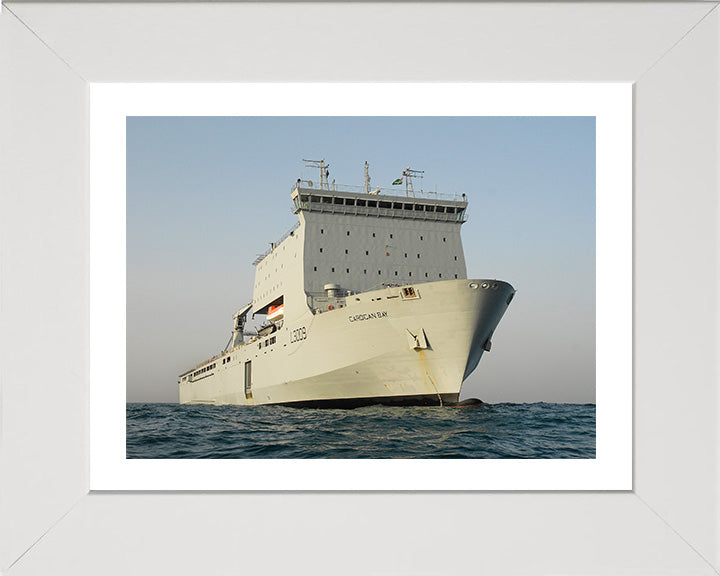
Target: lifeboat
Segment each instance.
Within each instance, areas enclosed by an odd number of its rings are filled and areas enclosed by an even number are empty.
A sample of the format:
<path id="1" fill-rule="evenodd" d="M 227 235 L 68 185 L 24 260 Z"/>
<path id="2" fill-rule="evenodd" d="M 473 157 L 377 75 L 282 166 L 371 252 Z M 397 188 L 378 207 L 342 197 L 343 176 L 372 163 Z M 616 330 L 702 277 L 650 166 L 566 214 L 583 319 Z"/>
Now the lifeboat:
<path id="1" fill-rule="evenodd" d="M 271 305 L 268 310 L 267 319 L 272 322 L 276 322 L 282 319 L 284 315 L 284 307 L 283 303 L 276 305 Z"/>

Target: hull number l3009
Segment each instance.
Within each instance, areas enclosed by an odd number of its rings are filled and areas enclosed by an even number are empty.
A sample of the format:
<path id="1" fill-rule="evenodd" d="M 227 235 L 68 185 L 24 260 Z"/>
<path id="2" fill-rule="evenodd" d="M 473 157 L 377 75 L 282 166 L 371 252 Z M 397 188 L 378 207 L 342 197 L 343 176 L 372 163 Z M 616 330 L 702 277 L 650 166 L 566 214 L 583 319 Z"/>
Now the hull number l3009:
<path id="1" fill-rule="evenodd" d="M 299 328 L 292 331 L 291 334 L 290 343 L 292 343 L 303 340 L 307 338 L 306 328 L 304 326 Z"/>

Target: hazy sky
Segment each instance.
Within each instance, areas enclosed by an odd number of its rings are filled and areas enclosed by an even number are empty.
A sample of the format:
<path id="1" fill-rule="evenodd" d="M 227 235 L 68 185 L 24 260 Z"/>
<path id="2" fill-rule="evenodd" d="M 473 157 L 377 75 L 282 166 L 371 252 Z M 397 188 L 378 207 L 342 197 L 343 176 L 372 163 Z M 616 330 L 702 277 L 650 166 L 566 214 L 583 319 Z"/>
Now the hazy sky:
<path id="1" fill-rule="evenodd" d="M 478 397 L 487 402 L 595 402 L 595 119 L 591 117 L 236 117 L 135 117 L 127 119 L 127 399 L 131 402 L 178 402 L 177 375 L 223 349 L 231 334 L 233 312 L 252 299 L 254 272 L 251 262 L 298 219 L 291 211 L 290 188 L 298 177 L 317 179 L 315 171 L 304 167 L 302 158 L 325 159 L 337 184 L 362 185 L 364 160 L 369 162 L 373 186 L 388 186 L 406 166 L 425 171 L 424 188 L 444 193 L 467 193 L 469 221 L 461 228 L 469 277 L 498 278 L 512 283 L 518 294 L 494 334 L 493 347 L 463 386 L 461 397 Z"/>

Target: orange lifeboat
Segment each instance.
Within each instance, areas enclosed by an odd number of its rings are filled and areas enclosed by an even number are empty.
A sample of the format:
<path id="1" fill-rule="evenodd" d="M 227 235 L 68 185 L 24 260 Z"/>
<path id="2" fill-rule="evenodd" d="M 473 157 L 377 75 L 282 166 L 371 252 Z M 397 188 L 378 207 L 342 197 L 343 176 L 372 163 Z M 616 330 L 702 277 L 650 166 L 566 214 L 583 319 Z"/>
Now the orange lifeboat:
<path id="1" fill-rule="evenodd" d="M 284 317 L 284 305 L 285 304 L 281 303 L 277 305 L 271 305 L 268 310 L 267 318 L 269 321 L 276 322 Z"/>

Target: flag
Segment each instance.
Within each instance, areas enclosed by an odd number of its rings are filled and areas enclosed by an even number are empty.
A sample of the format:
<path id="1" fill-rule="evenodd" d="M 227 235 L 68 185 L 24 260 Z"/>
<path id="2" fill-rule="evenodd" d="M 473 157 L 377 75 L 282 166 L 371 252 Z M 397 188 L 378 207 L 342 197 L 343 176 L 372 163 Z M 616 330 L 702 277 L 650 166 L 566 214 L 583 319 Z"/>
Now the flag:
<path id="1" fill-rule="evenodd" d="M 392 182 L 392 185 L 398 185 L 402 184 L 403 179 L 402 177 L 398 179 L 397 179 Z"/>

